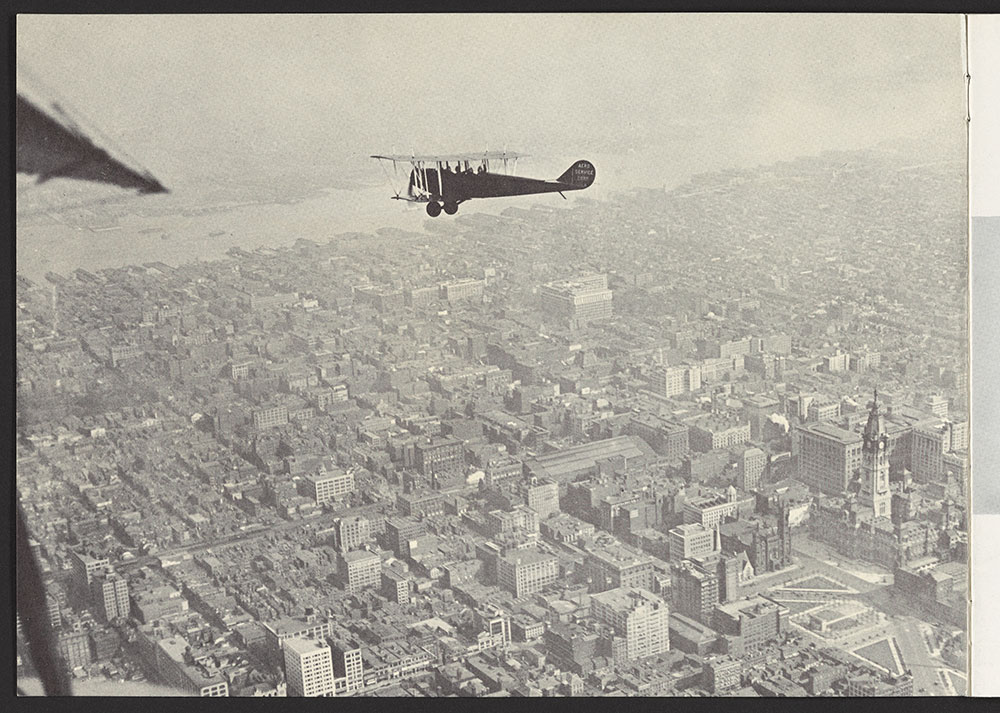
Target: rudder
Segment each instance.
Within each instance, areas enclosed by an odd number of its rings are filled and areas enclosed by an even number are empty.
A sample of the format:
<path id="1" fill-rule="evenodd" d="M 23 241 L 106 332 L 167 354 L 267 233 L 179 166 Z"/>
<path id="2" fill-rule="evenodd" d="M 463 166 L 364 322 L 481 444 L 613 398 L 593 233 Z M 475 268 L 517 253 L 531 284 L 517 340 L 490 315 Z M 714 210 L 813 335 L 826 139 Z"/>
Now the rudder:
<path id="1" fill-rule="evenodd" d="M 596 170 L 592 163 L 586 160 L 580 160 L 575 163 L 557 179 L 558 182 L 569 184 L 574 189 L 583 189 L 589 187 L 594 181 L 596 174 Z"/>

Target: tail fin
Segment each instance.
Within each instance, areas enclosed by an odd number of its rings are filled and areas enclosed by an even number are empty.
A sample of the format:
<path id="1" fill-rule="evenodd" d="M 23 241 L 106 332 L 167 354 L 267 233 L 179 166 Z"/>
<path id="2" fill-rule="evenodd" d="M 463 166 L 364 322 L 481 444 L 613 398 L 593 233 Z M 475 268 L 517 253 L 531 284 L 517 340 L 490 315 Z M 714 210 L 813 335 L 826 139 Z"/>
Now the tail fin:
<path id="1" fill-rule="evenodd" d="M 573 189 L 583 189 L 589 187 L 595 179 L 596 171 L 592 163 L 586 160 L 579 160 L 574 164 L 556 180 L 561 183 L 566 183 Z"/>

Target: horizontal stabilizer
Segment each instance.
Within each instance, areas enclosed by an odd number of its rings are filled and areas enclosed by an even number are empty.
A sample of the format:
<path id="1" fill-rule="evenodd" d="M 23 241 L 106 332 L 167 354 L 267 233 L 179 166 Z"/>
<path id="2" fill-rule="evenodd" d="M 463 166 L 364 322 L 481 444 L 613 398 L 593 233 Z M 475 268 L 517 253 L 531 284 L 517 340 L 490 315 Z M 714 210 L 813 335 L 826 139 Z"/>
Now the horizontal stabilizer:
<path id="1" fill-rule="evenodd" d="M 567 184 L 573 187 L 573 189 L 583 189 L 589 187 L 595 179 L 596 171 L 592 163 L 586 160 L 579 160 L 557 179 L 558 182 Z"/>

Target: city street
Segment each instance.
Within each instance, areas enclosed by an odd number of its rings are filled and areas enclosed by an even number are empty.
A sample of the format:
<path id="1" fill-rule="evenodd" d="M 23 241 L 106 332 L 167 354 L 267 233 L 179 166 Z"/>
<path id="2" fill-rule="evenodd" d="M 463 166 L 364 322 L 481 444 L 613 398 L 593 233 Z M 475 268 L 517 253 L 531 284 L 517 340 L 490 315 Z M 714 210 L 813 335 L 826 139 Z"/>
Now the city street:
<path id="1" fill-rule="evenodd" d="M 921 688 L 925 689 L 928 695 L 953 695 L 947 676 L 940 676 L 939 672 L 950 671 L 957 674 L 963 675 L 938 658 L 932 657 L 927 648 L 918 620 L 910 615 L 893 619 L 892 631 L 895 635 L 905 668 L 910 669 L 914 677 L 914 692 Z"/>

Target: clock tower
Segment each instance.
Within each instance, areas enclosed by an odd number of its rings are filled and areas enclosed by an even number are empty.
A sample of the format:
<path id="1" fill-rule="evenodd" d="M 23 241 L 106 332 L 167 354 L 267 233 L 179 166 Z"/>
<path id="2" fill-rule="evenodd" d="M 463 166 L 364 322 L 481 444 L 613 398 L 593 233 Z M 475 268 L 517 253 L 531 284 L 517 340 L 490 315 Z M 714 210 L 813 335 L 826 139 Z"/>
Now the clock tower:
<path id="1" fill-rule="evenodd" d="M 875 517 L 891 517 L 891 495 L 889 483 L 888 439 L 876 389 L 863 435 L 863 460 L 861 486 L 859 497 L 860 504 L 873 510 Z"/>

